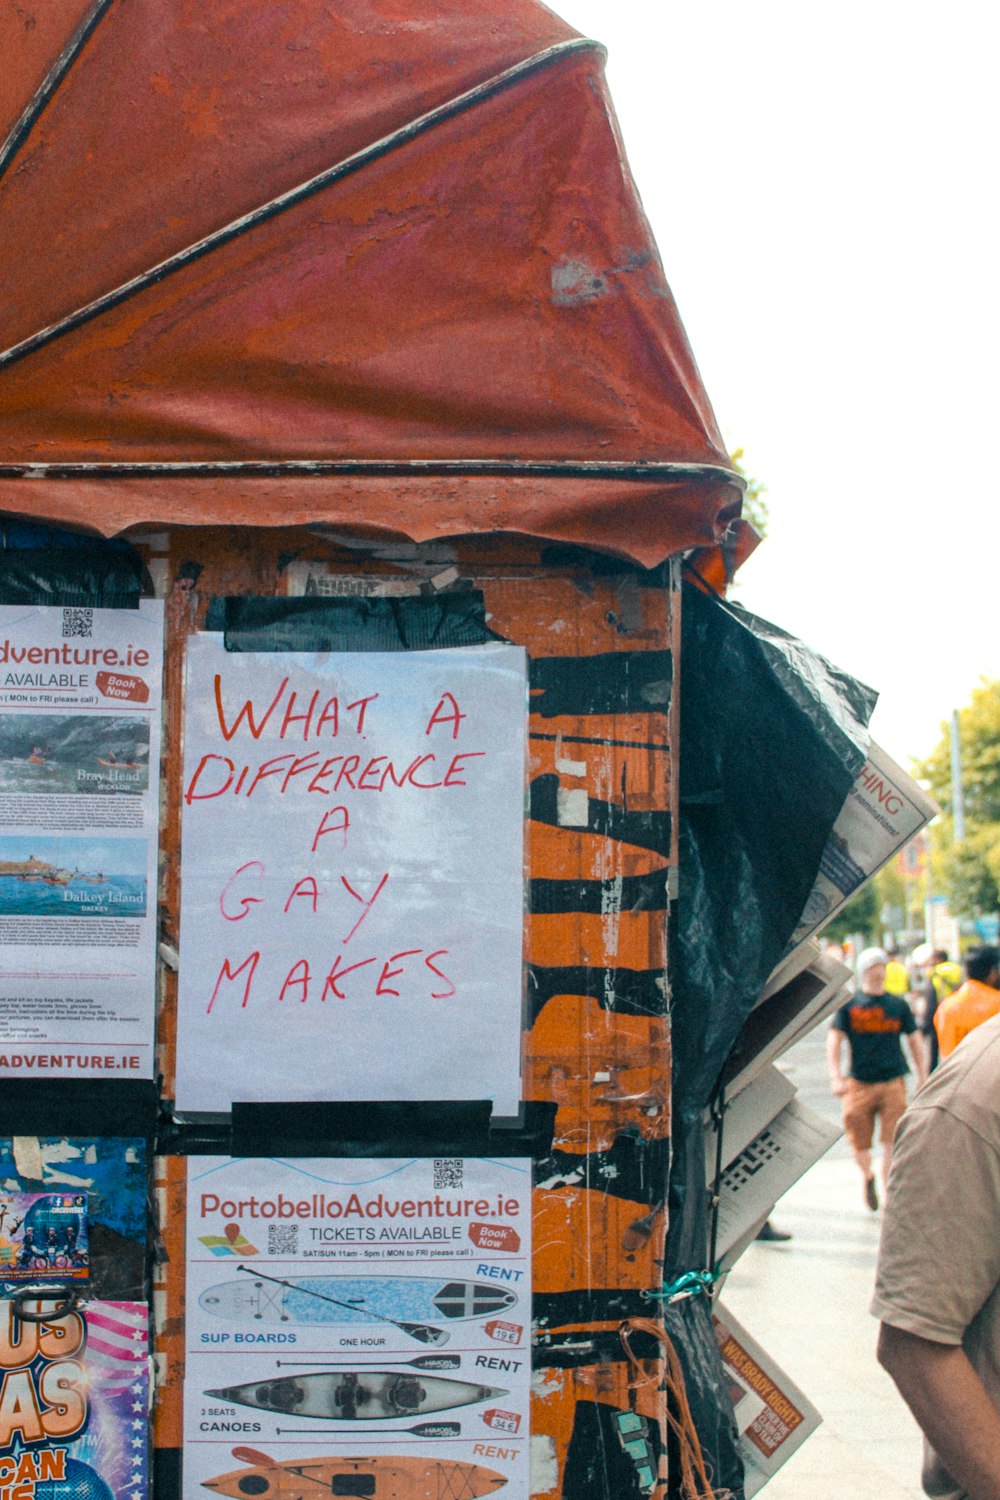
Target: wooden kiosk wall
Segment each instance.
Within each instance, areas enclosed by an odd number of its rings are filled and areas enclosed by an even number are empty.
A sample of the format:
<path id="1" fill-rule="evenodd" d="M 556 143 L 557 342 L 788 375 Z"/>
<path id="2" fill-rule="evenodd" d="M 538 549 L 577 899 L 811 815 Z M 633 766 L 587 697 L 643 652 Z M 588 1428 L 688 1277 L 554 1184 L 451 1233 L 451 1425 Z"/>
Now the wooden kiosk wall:
<path id="1" fill-rule="evenodd" d="M 285 596 L 299 564 L 310 562 L 332 593 L 377 593 L 408 584 L 424 592 L 481 590 L 491 630 L 528 650 L 530 666 L 526 848 L 524 1098 L 555 1106 L 552 1137 L 537 1154 L 533 1195 L 533 1305 L 532 1494 L 539 1496 L 600 1494 L 599 1459 L 592 1440 L 597 1405 L 646 1414 L 664 1432 L 665 1402 L 658 1342 L 669 1140 L 669 1041 L 666 931 L 676 867 L 677 656 L 680 594 L 673 563 L 651 571 L 578 549 L 508 536 L 482 536 L 421 547 L 405 542 L 340 543 L 312 530 L 233 528 L 151 530 L 133 536 L 167 602 L 161 911 L 162 952 L 177 948 L 184 852 L 180 840 L 184 647 L 215 595 Z M 159 1257 L 154 1283 L 160 1383 L 155 1413 L 155 1440 L 161 1474 L 175 1468 L 181 1443 L 184 1291 L 184 1135 L 172 1127 L 177 975 L 166 961 L 160 971 L 159 1050 L 166 1147 L 157 1170 Z M 653 1320 L 631 1334 L 631 1360 L 620 1325 L 632 1319 Z M 665 1493 L 665 1459 L 656 1493 Z"/>

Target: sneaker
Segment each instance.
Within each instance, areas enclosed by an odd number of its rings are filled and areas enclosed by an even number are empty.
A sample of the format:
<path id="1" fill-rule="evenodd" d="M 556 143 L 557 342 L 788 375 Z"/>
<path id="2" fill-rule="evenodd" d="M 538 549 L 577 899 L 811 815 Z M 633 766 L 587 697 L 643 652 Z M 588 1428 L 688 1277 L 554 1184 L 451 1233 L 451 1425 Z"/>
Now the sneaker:
<path id="1" fill-rule="evenodd" d="M 873 1176 L 866 1179 L 865 1188 L 865 1201 L 868 1208 L 873 1211 L 877 1211 L 879 1204 L 879 1200 L 875 1180 Z"/>

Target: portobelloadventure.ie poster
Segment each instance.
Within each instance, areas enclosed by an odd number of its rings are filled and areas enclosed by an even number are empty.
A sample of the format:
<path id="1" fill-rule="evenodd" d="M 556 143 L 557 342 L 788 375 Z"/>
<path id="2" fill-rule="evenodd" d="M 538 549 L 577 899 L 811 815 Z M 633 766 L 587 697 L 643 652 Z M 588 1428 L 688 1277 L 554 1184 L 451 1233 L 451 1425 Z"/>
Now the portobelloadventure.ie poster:
<path id="1" fill-rule="evenodd" d="M 189 1158 L 188 1166 L 184 1495 L 297 1495 L 309 1492 L 419 1500 L 432 1493 L 470 1500 L 503 1488 L 506 1500 L 527 1500 L 530 1357 L 530 1161 L 453 1158 L 398 1160 Z"/>

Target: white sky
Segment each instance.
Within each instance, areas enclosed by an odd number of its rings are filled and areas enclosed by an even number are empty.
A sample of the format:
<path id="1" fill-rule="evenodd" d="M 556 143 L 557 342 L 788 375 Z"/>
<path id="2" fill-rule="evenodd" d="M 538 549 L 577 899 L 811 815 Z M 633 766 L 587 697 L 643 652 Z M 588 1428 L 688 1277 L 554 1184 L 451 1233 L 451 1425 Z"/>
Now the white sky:
<path id="1" fill-rule="evenodd" d="M 903 765 L 934 748 L 943 719 L 964 704 L 982 676 L 1000 677 L 996 575 L 1000 538 L 997 469 L 1000 216 L 998 192 L 1000 10 L 984 0 L 954 0 L 946 8 L 896 0 L 845 0 L 835 8 L 778 0 L 550 0 L 553 10 L 609 50 L 608 75 L 630 162 L 711 401 L 729 447 L 744 447 L 746 469 L 767 486 L 769 536 L 739 574 L 736 598 L 881 691 L 872 726 L 875 738 Z"/>

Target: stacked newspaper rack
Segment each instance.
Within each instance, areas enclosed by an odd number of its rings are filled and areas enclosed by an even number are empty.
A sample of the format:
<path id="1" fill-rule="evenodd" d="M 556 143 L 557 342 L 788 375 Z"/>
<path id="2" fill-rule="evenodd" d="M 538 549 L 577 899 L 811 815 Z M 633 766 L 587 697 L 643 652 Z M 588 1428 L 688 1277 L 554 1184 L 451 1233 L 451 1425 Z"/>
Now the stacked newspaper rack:
<path id="1" fill-rule="evenodd" d="M 722 1282 L 766 1221 L 777 1201 L 829 1150 L 843 1132 L 797 1098 L 795 1086 L 779 1065 L 781 1056 L 833 1013 L 852 980 L 852 971 L 820 946 L 816 934 L 936 813 L 932 799 L 874 743 L 829 837 L 817 879 L 794 935 L 745 1023 L 723 1071 L 719 1107 L 705 1113 L 706 1178 L 712 1184 L 714 1261 Z M 820 1423 L 820 1414 L 721 1304 L 716 1304 L 714 1325 L 736 1415 L 749 1500 Z"/>

